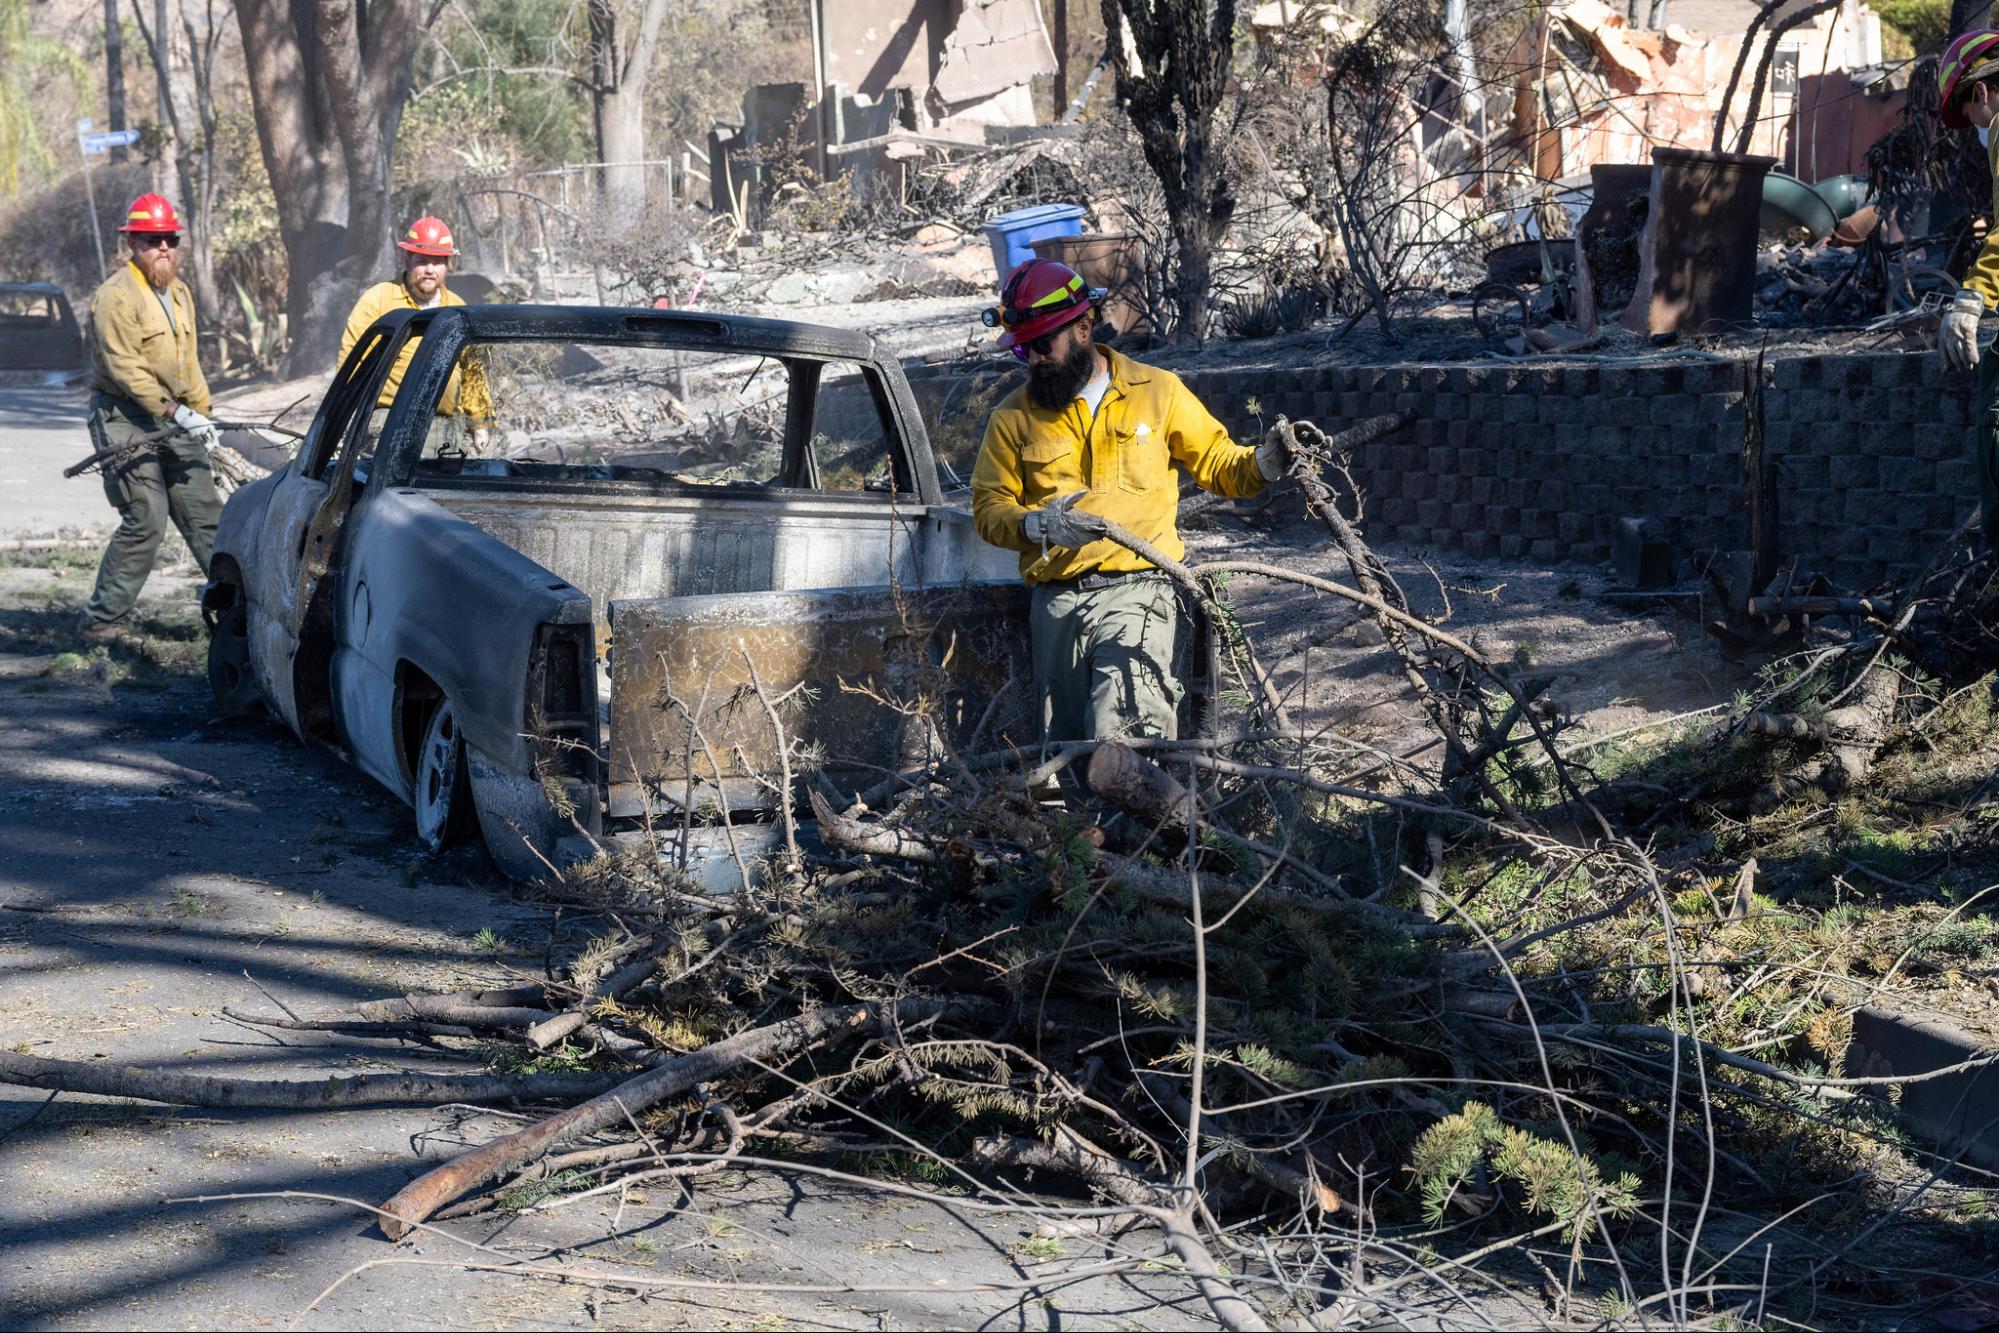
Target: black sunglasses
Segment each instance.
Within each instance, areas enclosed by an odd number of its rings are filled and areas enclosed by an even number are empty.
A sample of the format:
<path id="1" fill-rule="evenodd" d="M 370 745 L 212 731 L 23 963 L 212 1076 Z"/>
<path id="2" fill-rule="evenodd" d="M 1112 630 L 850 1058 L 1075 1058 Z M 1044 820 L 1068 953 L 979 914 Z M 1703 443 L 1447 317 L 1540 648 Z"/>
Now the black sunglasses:
<path id="1" fill-rule="evenodd" d="M 134 249 L 150 248 L 159 244 L 171 249 L 177 249 L 182 238 L 177 234 L 135 234 L 130 235 L 130 243 Z"/>

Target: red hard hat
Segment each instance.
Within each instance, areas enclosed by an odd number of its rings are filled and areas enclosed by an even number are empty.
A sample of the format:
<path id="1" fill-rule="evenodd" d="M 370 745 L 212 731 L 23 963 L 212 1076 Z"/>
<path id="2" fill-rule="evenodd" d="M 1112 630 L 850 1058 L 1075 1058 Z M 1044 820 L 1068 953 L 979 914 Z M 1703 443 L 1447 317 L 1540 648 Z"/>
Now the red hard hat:
<path id="1" fill-rule="evenodd" d="M 1035 259 L 1021 264 L 1011 273 L 1003 287 L 1001 305 L 984 313 L 984 323 L 1005 328 L 1000 341 L 1002 348 L 1015 348 L 1073 321 L 1105 299 L 1107 289 L 1090 287 L 1072 268 L 1055 260 Z"/>
<path id="2" fill-rule="evenodd" d="M 1940 120 L 1949 128 L 1964 129 L 1970 124 L 1956 104 L 1960 84 L 1968 74 L 1978 73 L 1979 78 L 1995 71 L 1987 66 L 1999 56 L 1999 31 L 1981 29 L 1964 32 L 1951 41 L 1940 60 L 1937 72 Z"/>
<path id="3" fill-rule="evenodd" d="M 170 201 L 156 193 L 145 193 L 134 199 L 129 207 L 127 223 L 118 230 L 122 233 L 165 234 L 178 233 L 181 229 L 176 212 Z"/>
<path id="4" fill-rule="evenodd" d="M 396 242 L 397 247 L 409 253 L 431 257 L 452 257 L 456 255 L 452 234 L 448 226 L 439 218 L 427 215 L 417 219 L 410 227 L 405 238 Z"/>

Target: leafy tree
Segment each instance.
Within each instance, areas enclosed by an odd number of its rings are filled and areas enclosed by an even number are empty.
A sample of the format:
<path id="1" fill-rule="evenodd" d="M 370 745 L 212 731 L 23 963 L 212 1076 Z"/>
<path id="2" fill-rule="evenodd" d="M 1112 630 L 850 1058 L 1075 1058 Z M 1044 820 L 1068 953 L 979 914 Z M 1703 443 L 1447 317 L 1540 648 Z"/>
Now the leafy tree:
<path id="1" fill-rule="evenodd" d="M 53 174 L 56 160 L 41 132 L 37 118 L 33 76 L 65 72 L 82 87 L 90 87 L 89 70 L 72 50 L 32 32 L 28 0 L 0 0 L 0 192 L 11 193 L 20 189 L 23 169 L 36 174 Z"/>

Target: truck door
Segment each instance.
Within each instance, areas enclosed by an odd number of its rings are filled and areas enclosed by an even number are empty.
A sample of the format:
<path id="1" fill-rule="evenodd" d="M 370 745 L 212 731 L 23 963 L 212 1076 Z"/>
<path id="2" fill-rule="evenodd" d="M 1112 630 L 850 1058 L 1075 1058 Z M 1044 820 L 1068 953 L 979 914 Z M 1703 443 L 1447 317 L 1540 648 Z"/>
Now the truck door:
<path id="1" fill-rule="evenodd" d="M 365 434 L 391 340 L 385 332 L 370 330 L 353 351 L 335 379 L 291 465 L 277 483 L 265 519 L 265 532 L 257 567 L 246 575 L 249 582 L 248 628 L 253 644 L 252 657 L 262 692 L 300 739 L 313 739 L 315 719 L 302 715 L 298 690 L 300 634 L 307 607 L 301 575 L 314 539 L 315 522 L 325 510 L 333 479 L 343 475 L 351 486 L 354 459 L 343 445 Z"/>

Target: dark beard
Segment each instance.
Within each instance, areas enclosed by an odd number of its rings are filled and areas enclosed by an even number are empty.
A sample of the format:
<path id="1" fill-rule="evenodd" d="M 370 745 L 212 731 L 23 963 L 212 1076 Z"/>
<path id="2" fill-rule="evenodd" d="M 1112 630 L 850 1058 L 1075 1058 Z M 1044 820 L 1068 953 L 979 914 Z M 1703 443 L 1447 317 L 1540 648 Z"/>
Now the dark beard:
<path id="1" fill-rule="evenodd" d="M 1051 360 L 1030 368 L 1027 390 L 1030 401 L 1044 409 L 1054 411 L 1064 410 L 1097 373 L 1098 359 L 1093 343 L 1083 341 L 1073 346 L 1068 355 L 1059 361 Z"/>

